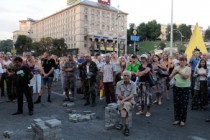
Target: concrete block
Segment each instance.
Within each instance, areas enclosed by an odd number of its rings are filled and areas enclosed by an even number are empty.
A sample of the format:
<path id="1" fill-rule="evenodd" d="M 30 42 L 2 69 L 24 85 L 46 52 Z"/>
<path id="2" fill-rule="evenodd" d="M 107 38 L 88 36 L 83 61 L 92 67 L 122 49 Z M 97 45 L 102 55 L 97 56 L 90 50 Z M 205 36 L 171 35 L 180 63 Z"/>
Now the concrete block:
<path id="1" fill-rule="evenodd" d="M 33 122 L 36 123 L 43 121 L 42 119 L 38 118 L 39 119 L 34 119 Z"/>
<path id="2" fill-rule="evenodd" d="M 62 105 L 63 107 L 67 107 L 68 102 L 64 102 Z"/>
<path id="3" fill-rule="evenodd" d="M 11 138 L 13 134 L 13 131 L 4 131 L 3 134 L 4 138 Z"/>
<path id="4" fill-rule="evenodd" d="M 91 111 L 83 111 L 84 116 L 85 115 L 90 114 L 93 112 Z"/>
<path id="5" fill-rule="evenodd" d="M 75 105 L 75 103 L 69 103 L 68 102 L 67 107 L 74 107 Z"/>
<path id="6" fill-rule="evenodd" d="M 90 117 L 92 120 L 95 119 L 96 119 L 96 113 L 92 113 L 91 112 Z"/>
<path id="7" fill-rule="evenodd" d="M 61 121 L 60 121 L 56 119 L 51 119 L 53 120 L 48 120 L 44 123 L 49 127 L 52 128 L 57 127 L 61 127 Z"/>

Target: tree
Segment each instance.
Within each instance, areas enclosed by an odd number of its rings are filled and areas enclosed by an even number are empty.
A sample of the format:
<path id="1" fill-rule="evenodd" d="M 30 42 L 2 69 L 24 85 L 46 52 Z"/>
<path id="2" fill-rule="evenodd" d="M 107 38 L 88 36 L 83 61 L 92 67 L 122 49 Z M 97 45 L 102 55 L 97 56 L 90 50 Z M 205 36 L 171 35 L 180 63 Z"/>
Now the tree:
<path id="1" fill-rule="evenodd" d="M 15 44 L 16 49 L 18 53 L 21 53 L 27 51 L 31 51 L 31 49 L 32 39 L 29 37 L 25 35 L 19 35 Z"/>
<path id="2" fill-rule="evenodd" d="M 156 22 L 156 20 L 151 20 L 153 21 L 148 22 L 146 27 L 147 29 L 147 37 L 148 39 L 153 41 L 154 40 L 158 39 L 159 35 L 160 37 L 161 31 L 161 25 Z"/>
<path id="3" fill-rule="evenodd" d="M 139 24 L 139 26 L 137 28 L 137 32 L 140 37 L 142 41 L 147 40 L 147 29 L 148 29 L 146 24 L 144 23 L 143 23 Z"/>
<path id="4" fill-rule="evenodd" d="M 191 25 L 188 25 L 188 26 L 185 24 L 181 24 L 178 28 L 178 29 L 182 34 L 183 35 L 182 40 L 185 41 L 189 41 L 190 38 L 192 34 L 191 29 Z M 180 40 L 180 36 L 181 37 L 179 33 L 179 39 L 177 40 Z"/>
<path id="5" fill-rule="evenodd" d="M 205 33 L 204 40 L 206 41 L 210 41 L 210 29 L 207 29 Z"/>
<path id="6" fill-rule="evenodd" d="M 41 38 L 40 43 L 42 45 L 43 51 L 48 51 L 52 49 L 53 45 L 53 38 L 49 37 L 45 37 L 47 38 Z"/>
<path id="7" fill-rule="evenodd" d="M 66 52 L 67 50 L 67 46 L 65 42 L 65 39 L 64 38 L 56 39 L 58 38 L 54 39 L 53 40 L 53 44 L 52 53 L 58 56 L 60 56 Z"/>
<path id="8" fill-rule="evenodd" d="M 5 40 L 0 41 L 0 51 L 5 52 L 3 53 L 10 52 L 13 46 L 13 40 L 9 39 Z"/>
<path id="9" fill-rule="evenodd" d="M 163 50 L 164 50 L 164 49 L 166 46 L 167 45 L 163 42 L 160 42 L 158 46 L 158 49 Z"/>
<path id="10" fill-rule="evenodd" d="M 31 46 L 31 50 L 34 56 L 39 56 L 44 53 L 45 50 L 40 42 L 33 42 Z"/>

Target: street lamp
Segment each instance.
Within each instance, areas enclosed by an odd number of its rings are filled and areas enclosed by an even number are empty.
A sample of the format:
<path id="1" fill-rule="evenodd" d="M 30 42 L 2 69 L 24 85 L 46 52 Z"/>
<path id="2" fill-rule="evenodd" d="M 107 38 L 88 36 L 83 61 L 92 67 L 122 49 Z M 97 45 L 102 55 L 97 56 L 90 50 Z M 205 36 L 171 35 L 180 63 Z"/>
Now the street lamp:
<path id="1" fill-rule="evenodd" d="M 178 32 L 180 34 L 181 42 L 181 54 L 182 52 L 182 45 L 183 47 L 182 40 L 183 36 L 184 37 L 181 31 L 177 29 L 174 29 L 174 31 Z"/>
<path id="2" fill-rule="evenodd" d="M 173 0 L 171 0 L 171 26 L 170 39 L 170 56 L 172 56 L 173 40 Z"/>

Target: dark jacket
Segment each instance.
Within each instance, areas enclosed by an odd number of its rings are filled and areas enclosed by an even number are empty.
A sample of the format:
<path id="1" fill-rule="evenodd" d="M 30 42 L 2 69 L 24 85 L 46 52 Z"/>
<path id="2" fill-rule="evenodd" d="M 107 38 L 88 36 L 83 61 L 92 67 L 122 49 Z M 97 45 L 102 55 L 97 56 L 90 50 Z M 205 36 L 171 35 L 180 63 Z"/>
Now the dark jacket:
<path id="1" fill-rule="evenodd" d="M 98 72 L 98 70 L 97 66 L 95 62 L 92 61 L 90 62 L 89 71 L 92 73 L 90 79 L 93 83 L 93 80 L 95 82 L 96 81 L 96 77 Z M 88 79 L 89 75 L 88 77 L 87 71 L 87 67 L 86 69 L 87 62 L 82 63 L 79 67 L 80 75 L 80 76 L 82 80 L 84 80 Z"/>

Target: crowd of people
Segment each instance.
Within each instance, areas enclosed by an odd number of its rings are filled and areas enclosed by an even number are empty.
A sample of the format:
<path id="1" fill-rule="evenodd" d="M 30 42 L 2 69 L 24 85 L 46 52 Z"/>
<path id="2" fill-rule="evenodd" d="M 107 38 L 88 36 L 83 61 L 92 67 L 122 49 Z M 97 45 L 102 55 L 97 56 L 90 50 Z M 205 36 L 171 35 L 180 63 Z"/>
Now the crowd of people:
<path id="1" fill-rule="evenodd" d="M 115 52 L 101 55 L 99 54 L 92 56 L 88 54 L 81 54 L 75 57 L 71 54 L 65 55 L 67 56 L 58 57 L 48 52 L 39 57 L 32 56 L 31 53 L 25 53 L 21 56 L 11 56 L 1 53 L 0 56 L 0 78 L 1 96 L 7 96 L 9 101 L 11 102 L 17 99 L 18 107 L 17 111 L 11 115 L 23 114 L 23 95 L 24 93 L 28 104 L 29 115 L 33 115 L 34 104 L 38 104 L 42 102 L 41 98 L 44 92 L 45 88 L 47 88 L 48 94 L 47 102 L 51 103 L 51 96 L 52 84 L 61 81 L 61 90 L 65 97 L 64 101 L 74 102 L 75 98 L 74 97 L 77 90 L 76 81 L 80 79 L 80 88 L 79 92 L 83 93 L 85 99 L 84 106 L 90 106 L 95 107 L 97 104 L 97 98 L 102 90 L 103 91 L 106 99 L 106 106 L 110 103 L 118 103 L 121 119 L 116 126 L 116 129 L 120 130 L 124 128 L 124 135 L 129 136 L 129 115 L 136 105 L 139 109 L 136 115 L 144 115 L 149 118 L 152 114 L 151 108 L 153 104 L 162 105 L 162 99 L 170 100 L 170 98 L 173 94 L 174 114 L 174 120 L 173 125 L 177 125 L 184 126 L 187 119 L 188 104 L 190 104 L 192 110 L 207 110 L 210 97 L 208 89 L 210 82 L 210 60 L 206 54 L 202 54 L 199 50 L 195 50 L 191 59 L 188 60 L 187 57 L 176 52 L 175 57 L 170 57 L 165 53 L 153 54 L 131 55 L 126 54 L 118 57 Z M 38 93 L 38 97 L 33 103 L 33 93 Z M 205 120 L 210 123 L 210 117 Z"/>

